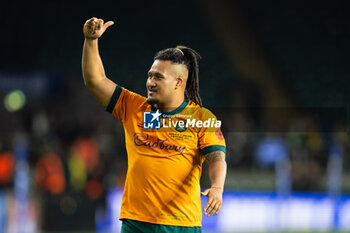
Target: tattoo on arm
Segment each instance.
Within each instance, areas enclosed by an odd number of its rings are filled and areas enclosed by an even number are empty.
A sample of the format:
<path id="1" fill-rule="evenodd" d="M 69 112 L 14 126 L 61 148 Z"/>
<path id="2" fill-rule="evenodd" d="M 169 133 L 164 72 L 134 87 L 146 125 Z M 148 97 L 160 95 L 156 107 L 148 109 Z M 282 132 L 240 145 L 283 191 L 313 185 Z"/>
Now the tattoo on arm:
<path id="1" fill-rule="evenodd" d="M 225 162 L 225 153 L 222 151 L 213 151 L 215 152 L 211 152 L 204 155 L 207 162 L 209 164 L 217 161 L 221 161 Z"/>

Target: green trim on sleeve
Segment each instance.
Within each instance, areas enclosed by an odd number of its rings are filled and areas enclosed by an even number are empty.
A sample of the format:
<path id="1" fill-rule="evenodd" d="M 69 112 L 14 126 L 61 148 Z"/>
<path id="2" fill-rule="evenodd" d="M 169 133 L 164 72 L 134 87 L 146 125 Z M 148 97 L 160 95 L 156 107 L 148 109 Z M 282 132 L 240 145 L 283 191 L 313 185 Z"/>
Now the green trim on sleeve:
<path id="1" fill-rule="evenodd" d="M 108 105 L 106 109 L 107 112 L 112 113 L 115 106 L 123 89 L 123 87 L 122 87 L 118 85 L 117 85 L 114 92 Z"/>
<path id="2" fill-rule="evenodd" d="M 201 150 L 203 155 L 207 154 L 211 152 L 218 151 L 224 151 L 222 152 L 226 153 L 226 147 L 222 145 L 210 145 L 212 146 L 208 146 L 204 148 Z"/>

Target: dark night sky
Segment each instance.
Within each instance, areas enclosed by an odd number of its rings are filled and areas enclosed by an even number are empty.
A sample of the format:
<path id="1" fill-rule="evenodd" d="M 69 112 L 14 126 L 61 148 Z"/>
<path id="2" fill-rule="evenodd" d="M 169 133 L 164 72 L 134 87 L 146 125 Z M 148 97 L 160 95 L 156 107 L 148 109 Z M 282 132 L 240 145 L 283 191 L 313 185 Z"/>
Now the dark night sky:
<path id="1" fill-rule="evenodd" d="M 80 75 L 80 59 L 83 40 L 82 27 L 85 20 L 93 16 L 101 17 L 107 20 L 115 20 L 116 24 L 109 29 L 100 41 L 100 49 L 107 73 L 110 77 L 123 85 L 131 85 L 137 92 L 144 89 L 144 78 L 156 51 L 179 44 L 185 44 L 199 51 L 204 58 L 200 63 L 203 92 L 210 93 L 208 99 L 216 95 L 212 90 L 218 88 L 217 81 L 228 81 L 230 85 L 234 85 L 235 73 L 228 63 L 201 14 L 193 2 L 184 0 L 172 1 L 79 1 L 17 1 L 13 3 L 9 1 L 2 4 L 1 13 L 3 19 L 0 49 L 0 71 L 12 73 L 40 71 L 63 75 Z M 281 76 L 298 98 L 311 104 L 318 104 L 314 99 L 331 104 L 338 103 L 347 104 L 349 97 L 348 91 L 350 70 L 348 65 L 350 16 L 344 1 L 339 0 L 326 3 L 315 1 L 298 2 L 292 1 L 268 1 L 249 0 L 240 2 L 242 11 L 263 46 L 281 74 Z"/>

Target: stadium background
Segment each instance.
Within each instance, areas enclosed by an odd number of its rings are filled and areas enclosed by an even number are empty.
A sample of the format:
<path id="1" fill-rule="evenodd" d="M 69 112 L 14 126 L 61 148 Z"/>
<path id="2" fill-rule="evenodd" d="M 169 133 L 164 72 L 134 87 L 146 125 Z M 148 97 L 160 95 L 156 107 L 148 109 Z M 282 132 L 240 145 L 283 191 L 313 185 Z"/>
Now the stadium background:
<path id="1" fill-rule="evenodd" d="M 0 232 L 29 232 L 90 231 L 108 229 L 107 221 L 113 193 L 118 197 L 124 181 L 127 166 L 122 125 L 99 106 L 84 86 L 81 74 L 80 60 L 83 40 L 82 27 L 86 19 L 94 16 L 115 21 L 100 40 L 100 51 L 108 77 L 124 87 L 144 95 L 146 75 L 156 51 L 181 44 L 192 47 L 202 55 L 200 63 L 200 92 L 205 106 L 212 110 L 223 122 L 223 129 L 227 144 L 228 173 L 225 189 L 229 191 L 227 204 L 236 199 L 236 208 L 245 208 L 239 204 L 248 202 L 247 216 L 255 216 L 257 205 L 267 204 L 266 194 L 277 202 L 282 198 L 304 197 L 314 203 L 324 199 L 336 204 L 326 205 L 334 221 L 320 228 L 311 224 L 316 216 L 309 216 L 310 222 L 298 223 L 306 215 L 304 206 L 297 208 L 291 204 L 285 211 L 296 211 L 291 224 L 263 223 L 261 228 L 246 228 L 234 225 L 220 228 L 221 221 L 229 221 L 240 216 L 227 213 L 225 219 L 219 221 L 220 215 L 205 223 L 207 231 L 238 229 L 246 231 L 309 230 L 350 230 L 349 198 L 346 194 L 350 193 L 348 112 L 349 92 L 349 34 L 350 17 L 344 1 L 286 1 L 230 0 L 126 1 L 79 1 L 8 1 L 3 3 L 0 10 L 2 18 L 0 52 Z M 204 166 L 202 185 L 206 188 L 210 183 Z M 263 217 L 270 214 L 260 209 Z"/>

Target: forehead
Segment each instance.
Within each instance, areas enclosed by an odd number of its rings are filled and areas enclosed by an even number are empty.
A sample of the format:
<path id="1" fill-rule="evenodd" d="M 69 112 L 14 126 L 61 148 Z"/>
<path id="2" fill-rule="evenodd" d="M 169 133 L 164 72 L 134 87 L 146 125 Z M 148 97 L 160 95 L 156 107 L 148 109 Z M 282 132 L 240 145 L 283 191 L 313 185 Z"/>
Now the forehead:
<path id="1" fill-rule="evenodd" d="M 155 60 L 152 65 L 149 71 L 149 72 L 160 73 L 165 75 L 168 74 L 172 74 L 174 69 L 175 64 L 170 61 L 156 60 Z"/>

